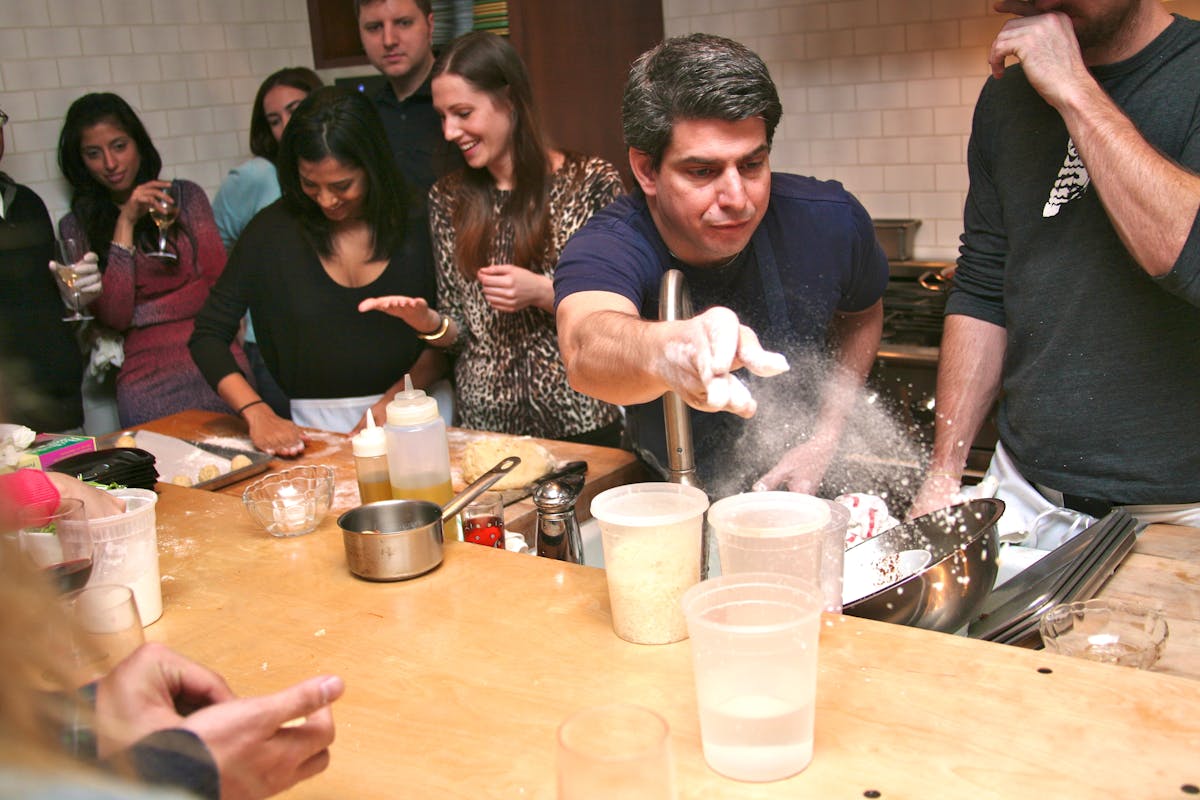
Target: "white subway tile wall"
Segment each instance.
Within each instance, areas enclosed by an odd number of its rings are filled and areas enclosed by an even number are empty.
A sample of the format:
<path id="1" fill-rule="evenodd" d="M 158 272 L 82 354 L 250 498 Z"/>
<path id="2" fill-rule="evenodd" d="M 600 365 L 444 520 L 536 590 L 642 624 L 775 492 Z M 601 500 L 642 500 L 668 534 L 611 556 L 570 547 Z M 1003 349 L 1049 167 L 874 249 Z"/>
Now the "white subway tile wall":
<path id="1" fill-rule="evenodd" d="M 915 237 L 915 256 L 934 260 L 956 257 L 967 185 L 965 154 L 974 102 L 988 74 L 987 50 L 1006 17 L 991 11 L 991 0 L 760 0 L 736 4 L 745 11 L 730 18 L 731 3 L 720 0 L 664 0 L 664 18 L 666 35 L 706 32 L 735 38 L 763 56 L 780 89 L 785 118 L 776 134 L 771 167 L 840 181 L 862 201 L 874 218 L 913 217 L 924 220 Z"/>
<path id="2" fill-rule="evenodd" d="M 55 222 L 68 210 L 69 188 L 58 171 L 56 148 L 63 114 L 74 99 L 89 91 L 113 91 L 123 96 L 139 113 L 164 159 L 163 176 L 193 179 L 213 197 L 229 169 L 249 157 L 248 133 L 251 105 L 261 79 L 285 66 L 313 66 L 306 0 L 103 0 L 81 4 L 70 0 L 3 0 L 0 4 L 0 104 L 12 119 L 5 129 L 6 151 L 0 168 L 33 188 L 45 201 Z M 371 74 L 370 66 L 319 71 L 327 83 L 342 75 Z"/>
<path id="3" fill-rule="evenodd" d="M 925 220 L 914 241 L 918 258 L 952 258 L 956 255 L 967 182 L 965 157 L 972 107 L 987 76 L 987 48 L 1005 18 L 991 11 L 992 0 L 662 0 L 667 36 L 702 31 L 733 37 L 762 54 L 779 86 L 786 114 L 774 141 L 773 168 L 841 180 L 876 217 L 919 217 Z M 68 190 L 57 169 L 55 148 L 63 114 L 71 101 L 87 91 L 116 91 L 137 109 L 165 159 L 164 175 L 193 179 L 213 195 L 229 169 L 248 157 L 249 108 L 261 78 L 284 66 L 313 66 L 306 0 L 104 0 L 82 4 L 67 0 L 3 0 L 0 4 L 0 104 L 10 116 L 3 169 L 39 192 L 56 220 L 67 210 Z M 1200 0 L 1164 0 L 1167 9 L 1200 17 Z M 372 73 L 366 66 L 320 71 L 324 79 Z"/>

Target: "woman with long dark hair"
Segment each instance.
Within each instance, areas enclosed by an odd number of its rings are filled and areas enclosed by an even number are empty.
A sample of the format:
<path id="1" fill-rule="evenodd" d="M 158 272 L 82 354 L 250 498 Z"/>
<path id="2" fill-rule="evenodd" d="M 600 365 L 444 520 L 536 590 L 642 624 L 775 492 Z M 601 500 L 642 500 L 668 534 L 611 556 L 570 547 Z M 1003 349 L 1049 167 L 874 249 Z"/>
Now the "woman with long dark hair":
<path id="1" fill-rule="evenodd" d="M 386 405 L 410 371 L 415 386 L 424 388 L 441 375 L 441 361 L 407 325 L 385 316 L 358 314 L 358 303 L 377 294 L 405 294 L 434 306 L 435 289 L 426 215 L 418 198 L 412 197 L 394 162 L 378 114 L 368 98 L 351 90 L 325 86 L 312 92 L 295 110 L 281 140 L 277 162 L 282 198 L 258 214 L 242 233 L 225 272 L 198 318 L 190 344 L 193 358 L 216 391 L 247 420 L 254 445 L 267 452 L 289 455 L 304 449 L 299 425 L 349 433 L 364 425 L 366 412 L 383 425 Z M 291 401 L 292 422 L 279 417 L 259 396 L 227 353 L 245 310 L 250 309 L 264 361 Z"/>
<path id="2" fill-rule="evenodd" d="M 440 312 L 411 297 L 377 297 L 361 305 L 362 310 L 381 310 L 405 320 L 428 342 L 455 354 L 455 406 L 464 427 L 616 446 L 621 438 L 619 409 L 571 390 L 559 355 L 553 311 L 552 273 L 561 247 L 586 220 L 624 191 L 617 171 L 605 161 L 551 148 L 547 143 L 534 108 L 527 70 L 512 46 L 494 34 L 476 32 L 455 39 L 434 65 L 432 86 L 435 107 L 442 118 L 444 137 L 459 146 L 468 166 L 436 182 L 430 193 L 430 219 L 437 273 Z"/>
<path id="3" fill-rule="evenodd" d="M 149 213 L 152 205 L 168 199 L 169 181 L 160 180 L 161 158 L 135 111 L 120 96 L 110 93 L 90 93 L 76 100 L 68 110 L 60 136 L 58 154 L 60 169 L 72 188 L 71 211 L 60 222 L 61 236 L 80 240 L 84 247 L 98 253 L 103 290 L 90 307 L 98 321 L 124 336 L 124 360 L 116 379 L 118 410 L 123 427 L 191 408 L 228 411 L 228 407 L 208 386 L 187 355 L 186 345 L 194 318 L 225 265 L 225 254 L 204 189 L 189 181 L 177 180 L 179 217 L 171 228 L 176 259 L 160 259 L 146 253 L 157 245 L 158 233 Z M 228 357 L 245 362 L 241 350 L 234 343 Z"/>
<path id="4" fill-rule="evenodd" d="M 279 150 L 279 142 L 294 110 L 311 92 L 325 84 L 316 73 L 305 67 L 287 67 L 272 73 L 260 85 L 253 104 L 249 134 L 250 149 L 253 157 L 230 171 L 213 200 L 214 217 L 227 252 L 231 252 L 243 229 L 258 212 L 279 198 L 281 193 L 275 163 Z M 287 397 L 277 385 L 262 359 L 251 320 L 248 316 L 242 344 L 252 369 L 259 393 L 279 416 L 290 418 L 290 405 Z"/>

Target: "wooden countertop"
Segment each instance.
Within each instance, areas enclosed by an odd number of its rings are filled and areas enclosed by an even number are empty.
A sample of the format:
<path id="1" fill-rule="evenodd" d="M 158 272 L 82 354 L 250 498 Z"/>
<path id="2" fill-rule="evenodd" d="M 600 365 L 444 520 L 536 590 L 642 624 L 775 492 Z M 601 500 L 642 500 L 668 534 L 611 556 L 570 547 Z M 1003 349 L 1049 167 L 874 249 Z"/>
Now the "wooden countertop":
<path id="1" fill-rule="evenodd" d="M 536 439 L 561 463 L 578 460 L 587 460 L 589 467 L 576 509 L 581 522 L 590 518 L 590 501 L 597 493 L 616 486 L 651 479 L 647 471 L 633 454 L 623 450 L 552 440 Z M 333 510 L 335 515 L 360 504 L 350 440 L 348 435 L 306 428 L 309 438 L 304 453 L 294 458 L 276 458 L 269 463 L 272 471 L 305 464 L 326 464 L 335 467 L 336 483 Z M 189 410 L 146 423 L 141 428 L 187 440 L 253 449 L 245 422 L 238 417 L 214 412 Z M 453 485 L 457 492 L 465 487 L 459 467 L 463 448 L 473 439 L 483 437 L 500 437 L 504 435 L 450 427 L 447 434 L 451 455 Z M 532 530 L 536 521 L 536 511 L 531 501 L 527 499 L 507 506 L 506 524 L 509 529 L 525 533 Z M 219 492 L 240 497 L 251 479 L 222 488 Z"/>
<path id="2" fill-rule="evenodd" d="M 661 713 L 670 724 L 680 798 L 859 798 L 872 789 L 885 798 L 1144 797 L 1179 797 L 1183 785 L 1200 785 L 1200 682 L 837 615 L 827 615 L 821 637 L 815 757 L 807 771 L 787 781 L 755 785 L 727 780 L 708 769 L 702 758 L 688 641 L 662 646 L 633 646 L 612 633 L 603 571 L 461 543 L 448 543 L 442 567 L 407 583 L 369 583 L 350 576 L 333 514 L 312 535 L 273 540 L 251 522 L 234 496 L 164 485 L 157 508 L 165 614 L 146 631 L 149 639 L 163 641 L 222 672 L 238 693 L 264 693 L 317 673 L 334 672 L 346 678 L 346 695 L 336 704 L 337 738 L 329 771 L 293 789 L 287 797 L 554 798 L 555 729 L 566 716 L 582 706 L 617 701 L 640 703 Z M 1113 581 L 1131 581 L 1173 559 L 1143 551 Z M 1166 546 L 1186 532 L 1166 531 Z M 1167 656 L 1179 645 L 1173 628 Z"/>

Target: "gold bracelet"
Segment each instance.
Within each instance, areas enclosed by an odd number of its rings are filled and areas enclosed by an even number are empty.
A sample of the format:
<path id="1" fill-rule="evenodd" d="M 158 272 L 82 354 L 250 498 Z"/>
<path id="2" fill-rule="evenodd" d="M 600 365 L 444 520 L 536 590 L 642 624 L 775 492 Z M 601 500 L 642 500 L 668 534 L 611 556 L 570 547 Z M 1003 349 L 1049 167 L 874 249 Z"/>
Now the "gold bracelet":
<path id="1" fill-rule="evenodd" d="M 416 335 L 419 339 L 430 342 L 440 339 L 447 333 L 450 323 L 450 319 L 447 315 L 441 314 L 441 324 L 433 331 L 429 333 L 423 333 L 417 332 Z"/>

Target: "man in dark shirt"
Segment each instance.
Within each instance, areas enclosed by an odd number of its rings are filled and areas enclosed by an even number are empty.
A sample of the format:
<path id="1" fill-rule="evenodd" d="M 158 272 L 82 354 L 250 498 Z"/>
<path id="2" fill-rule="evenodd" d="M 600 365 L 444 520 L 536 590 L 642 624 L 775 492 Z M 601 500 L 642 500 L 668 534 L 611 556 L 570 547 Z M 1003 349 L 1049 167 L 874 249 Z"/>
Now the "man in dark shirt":
<path id="1" fill-rule="evenodd" d="M 432 48 L 434 19 L 430 0 L 354 0 L 362 47 L 371 63 L 388 81 L 373 97 L 384 124 L 391 149 L 405 178 L 424 196 L 437 178 L 461 166 L 463 162 L 456 148 L 444 139 L 439 118 L 433 107 L 429 76 L 435 59 Z"/>
<path id="2" fill-rule="evenodd" d="M 835 454 L 856 394 L 873 362 L 882 326 L 881 296 L 887 280 L 887 264 L 866 211 L 840 184 L 770 171 L 769 148 L 782 111 L 775 86 L 761 58 L 734 41 L 700 34 L 670 39 L 640 57 L 633 65 L 623 98 L 623 127 L 638 191 L 592 217 L 564 248 L 554 274 L 560 348 L 574 389 L 625 407 L 635 447 L 652 466 L 666 467 L 661 396 L 674 391 L 690 406 L 697 476 L 714 497 L 756 486 L 814 493 Z M 677 269 L 686 277 L 698 315 L 683 322 L 658 322 L 658 291 L 666 270 Z M 769 395 L 777 400 L 759 407 L 756 397 Z M 791 376 L 774 377 L 792 364 Z"/>
<path id="3" fill-rule="evenodd" d="M 39 432 L 81 429 L 83 419 L 81 392 L 83 357 L 69 324 L 62 321 L 64 307 L 48 264 L 56 257 L 53 227 L 44 203 L 33 191 L 16 183 L 0 171 L 0 385 L 6 421 L 25 425 Z M 4 127 L 9 118 L 0 110 L 0 159 L 4 153 Z"/>
<path id="4" fill-rule="evenodd" d="M 998 395 L 1000 444 L 989 468 L 1008 507 L 1000 529 L 1019 530 L 1056 506 L 1100 517 L 1112 506 L 1123 506 L 1142 521 L 1200 525 L 1200 439 L 1195 426 L 1200 376 L 1200 145 L 1200 23 L 1170 14 L 1158 0 L 1121 0 L 1026 3 L 1004 0 L 996 10 L 1018 15 L 1004 24 L 990 51 L 991 74 L 977 104 L 967 157 L 970 180 L 958 268 L 948 302 L 937 387 L 937 428 L 929 474 L 911 512 L 913 516 L 944 506 L 957 494 L 969 444 Z M 1032 537 L 1041 550 L 1056 546 L 1069 533 Z"/>

